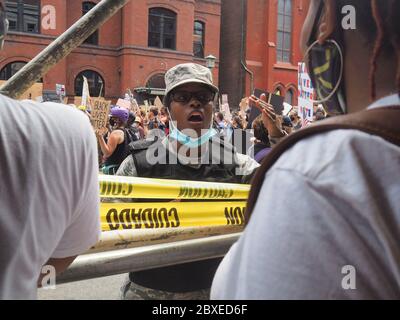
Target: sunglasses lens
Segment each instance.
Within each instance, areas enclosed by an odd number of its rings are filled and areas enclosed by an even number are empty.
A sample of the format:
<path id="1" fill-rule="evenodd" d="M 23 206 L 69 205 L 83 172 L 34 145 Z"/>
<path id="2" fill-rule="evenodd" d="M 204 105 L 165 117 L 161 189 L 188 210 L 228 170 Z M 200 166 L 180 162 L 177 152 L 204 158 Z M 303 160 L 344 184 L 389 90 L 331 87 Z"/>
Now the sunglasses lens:
<path id="1" fill-rule="evenodd" d="M 199 101 L 205 104 L 213 100 L 214 96 L 215 95 L 211 92 L 209 91 L 205 91 L 203 92 L 199 92 L 196 96 Z"/>
<path id="2" fill-rule="evenodd" d="M 177 102 L 184 103 L 186 103 L 190 101 L 191 97 L 191 93 L 187 92 L 186 92 L 180 91 L 182 92 L 177 92 L 173 94 L 173 100 Z"/>
<path id="3" fill-rule="evenodd" d="M 193 92 L 179 91 L 172 94 L 172 97 L 175 102 L 184 103 L 188 103 L 193 97 L 203 104 L 207 104 L 208 103 L 214 99 L 215 95 L 213 92 L 209 91 Z"/>

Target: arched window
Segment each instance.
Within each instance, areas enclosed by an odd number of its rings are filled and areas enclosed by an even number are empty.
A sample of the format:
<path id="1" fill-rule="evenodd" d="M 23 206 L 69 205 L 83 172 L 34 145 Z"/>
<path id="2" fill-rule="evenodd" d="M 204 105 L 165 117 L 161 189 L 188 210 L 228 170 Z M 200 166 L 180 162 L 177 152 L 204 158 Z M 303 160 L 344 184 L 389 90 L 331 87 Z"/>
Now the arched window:
<path id="1" fill-rule="evenodd" d="M 291 51 L 292 29 L 292 0 L 278 0 L 278 17 L 277 40 L 277 44 L 276 48 L 277 54 L 277 61 L 291 63 Z"/>
<path id="2" fill-rule="evenodd" d="M 9 79 L 21 69 L 22 69 L 23 66 L 27 64 L 26 62 L 22 61 L 16 61 L 6 65 L 0 72 L 0 80 L 7 80 Z M 43 83 L 43 78 L 40 78 L 39 83 Z"/>
<path id="3" fill-rule="evenodd" d="M 204 23 L 199 21 L 195 21 L 194 24 L 194 35 L 193 52 L 195 57 L 204 58 L 204 54 L 205 34 L 205 25 Z"/>
<path id="4" fill-rule="evenodd" d="M 40 33 L 40 0 L 9 0 L 4 3 L 6 3 L 6 10 L 7 18 L 9 22 L 9 30 L 30 33 Z"/>
<path id="5" fill-rule="evenodd" d="M 274 91 L 274 94 L 280 96 L 282 96 L 282 92 L 283 92 L 282 88 L 278 86 Z"/>
<path id="6" fill-rule="evenodd" d="M 158 48 L 176 50 L 176 13 L 167 9 L 161 8 L 151 8 L 149 11 L 148 43 L 148 47 L 154 47 Z"/>
<path id="7" fill-rule="evenodd" d="M 291 105 L 293 105 L 294 93 L 293 89 L 288 89 L 285 96 L 285 102 Z"/>
<path id="8" fill-rule="evenodd" d="M 26 63 L 26 62 L 21 61 L 17 61 L 8 64 L 5 66 L 3 68 L 0 72 L 0 80 L 7 80 L 9 79 L 21 69 Z"/>
<path id="9" fill-rule="evenodd" d="M 153 75 L 148 81 L 146 85 L 146 87 L 151 88 L 158 88 L 165 89 L 166 87 L 165 81 L 164 74 L 155 74 L 157 75 Z"/>
<path id="10" fill-rule="evenodd" d="M 86 44 L 98 45 L 99 39 L 99 31 L 97 30 L 87 38 L 84 42 Z M 86 1 L 82 3 L 82 15 L 84 15 L 89 12 L 92 8 L 96 6 L 96 3 L 87 1 Z"/>
<path id="11" fill-rule="evenodd" d="M 78 75 L 75 80 L 75 95 L 78 96 L 82 96 L 83 82 L 84 82 L 83 77 L 86 77 L 88 81 L 89 88 L 89 92 L 92 98 L 93 97 L 104 96 L 105 94 L 105 84 L 104 80 L 99 73 L 96 72 L 91 70 L 86 70 L 78 74 Z"/>

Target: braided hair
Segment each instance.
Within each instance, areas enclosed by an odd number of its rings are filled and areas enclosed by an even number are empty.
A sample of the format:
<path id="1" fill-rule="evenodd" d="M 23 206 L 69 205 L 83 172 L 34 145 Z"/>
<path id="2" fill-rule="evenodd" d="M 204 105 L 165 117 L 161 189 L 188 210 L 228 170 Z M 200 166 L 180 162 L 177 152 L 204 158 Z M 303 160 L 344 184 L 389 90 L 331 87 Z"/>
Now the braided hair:
<path id="1" fill-rule="evenodd" d="M 394 55 L 397 61 L 396 82 L 397 90 L 400 96 L 400 0 L 371 0 L 367 1 L 353 0 L 338 0 L 337 5 L 337 12 L 340 12 L 342 7 L 346 5 L 351 5 L 356 8 L 357 16 L 357 23 L 363 35 L 373 44 L 372 49 L 372 54 L 370 58 L 369 83 L 370 89 L 370 97 L 372 101 L 376 100 L 376 76 L 378 60 L 382 54 L 393 56 Z"/>

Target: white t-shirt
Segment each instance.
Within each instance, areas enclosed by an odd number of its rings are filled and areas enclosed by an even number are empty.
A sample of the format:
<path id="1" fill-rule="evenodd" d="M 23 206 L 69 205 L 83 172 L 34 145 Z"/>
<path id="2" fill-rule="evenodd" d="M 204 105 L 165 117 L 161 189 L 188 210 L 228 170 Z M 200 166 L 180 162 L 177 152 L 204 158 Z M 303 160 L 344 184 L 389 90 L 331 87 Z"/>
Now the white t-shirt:
<path id="1" fill-rule="evenodd" d="M 337 130 L 305 139 L 286 151 L 267 173 L 249 224 L 238 242 L 234 244 L 220 265 L 213 282 L 211 299 L 400 299 L 400 148 L 379 137 L 354 130 Z M 373 105 L 376 107 L 400 103 L 397 95 Z"/>
<path id="2" fill-rule="evenodd" d="M 83 113 L 69 106 L 52 103 L 19 102 L 0 95 L 0 299 L 36 299 L 37 281 L 43 266 L 50 258 L 62 258 L 75 256 L 84 252 L 98 241 L 100 234 L 98 171 L 96 139 L 88 119 Z"/>

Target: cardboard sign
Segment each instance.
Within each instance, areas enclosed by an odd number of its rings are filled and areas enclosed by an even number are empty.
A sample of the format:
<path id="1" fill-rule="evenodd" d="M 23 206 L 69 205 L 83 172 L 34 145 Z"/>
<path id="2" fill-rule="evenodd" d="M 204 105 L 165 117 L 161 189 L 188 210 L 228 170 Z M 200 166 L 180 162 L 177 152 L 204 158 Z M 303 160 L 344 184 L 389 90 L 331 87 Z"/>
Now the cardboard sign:
<path id="1" fill-rule="evenodd" d="M 128 110 L 131 110 L 131 102 L 128 100 L 122 99 L 118 99 L 117 104 L 115 104 L 119 107 L 124 108 Z"/>
<path id="2" fill-rule="evenodd" d="M 92 98 L 92 107 L 91 118 L 92 125 L 95 130 L 101 129 L 106 127 L 109 121 L 109 116 L 111 101 L 107 101 L 103 99 L 94 98 L 93 100 Z"/>
<path id="3" fill-rule="evenodd" d="M 288 116 L 291 111 L 293 110 L 293 106 L 285 102 L 283 103 L 284 109 L 282 113 L 284 116 Z"/>
<path id="4" fill-rule="evenodd" d="M 163 106 L 163 104 L 160 98 L 157 96 L 154 102 L 154 105 L 159 109 L 161 109 Z"/>
<path id="5" fill-rule="evenodd" d="M 259 98 L 262 94 L 266 94 L 267 102 L 273 106 L 274 110 L 277 115 L 282 115 L 282 111 L 284 110 L 283 101 L 284 103 L 284 97 L 274 94 L 268 92 L 260 89 L 255 89 L 254 91 L 254 95 Z M 248 122 L 247 129 L 251 129 L 252 127 L 252 122 L 261 114 L 260 110 L 256 107 L 252 105 L 251 109 Z"/>
<path id="6" fill-rule="evenodd" d="M 314 108 L 313 107 L 314 91 L 305 63 L 300 62 L 298 65 L 298 91 L 299 95 L 298 100 L 298 114 L 302 121 L 304 125 L 307 125 L 308 123 L 313 121 Z"/>
<path id="7" fill-rule="evenodd" d="M 231 114 L 229 105 L 226 101 L 225 103 L 222 103 L 221 108 L 221 110 L 223 114 L 225 119 L 229 122 L 231 122 L 232 118 L 232 114 Z M 223 100 L 224 102 L 224 99 Z"/>
<path id="8" fill-rule="evenodd" d="M 139 108 L 139 106 L 136 99 L 133 98 L 132 103 L 134 109 L 136 112 Z"/>

